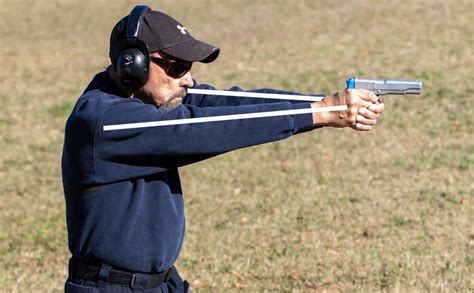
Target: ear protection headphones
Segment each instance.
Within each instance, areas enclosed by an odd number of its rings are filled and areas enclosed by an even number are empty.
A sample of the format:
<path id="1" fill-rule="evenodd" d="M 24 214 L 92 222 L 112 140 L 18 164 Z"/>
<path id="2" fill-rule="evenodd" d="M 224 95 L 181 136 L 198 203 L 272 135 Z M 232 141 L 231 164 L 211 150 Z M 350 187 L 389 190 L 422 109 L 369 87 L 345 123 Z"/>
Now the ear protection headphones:
<path id="1" fill-rule="evenodd" d="M 127 19 L 126 36 L 125 38 L 120 40 L 114 47 L 112 59 L 113 66 L 119 77 L 121 83 L 129 89 L 134 90 L 143 86 L 147 82 L 150 60 L 150 54 L 147 44 L 138 38 L 143 18 L 145 14 L 150 8 L 145 5 L 140 5 L 133 8 Z"/>

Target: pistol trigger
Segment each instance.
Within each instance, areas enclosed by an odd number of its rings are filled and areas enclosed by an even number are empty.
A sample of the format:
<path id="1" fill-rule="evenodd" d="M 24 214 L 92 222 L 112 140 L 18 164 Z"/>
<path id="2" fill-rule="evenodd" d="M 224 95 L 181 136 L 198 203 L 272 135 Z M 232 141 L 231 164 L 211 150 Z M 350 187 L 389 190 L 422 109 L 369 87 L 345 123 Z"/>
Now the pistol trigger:
<path id="1" fill-rule="evenodd" d="M 378 99 L 379 103 L 383 103 L 384 101 L 385 95 L 380 95 L 379 97 L 378 95 Z"/>

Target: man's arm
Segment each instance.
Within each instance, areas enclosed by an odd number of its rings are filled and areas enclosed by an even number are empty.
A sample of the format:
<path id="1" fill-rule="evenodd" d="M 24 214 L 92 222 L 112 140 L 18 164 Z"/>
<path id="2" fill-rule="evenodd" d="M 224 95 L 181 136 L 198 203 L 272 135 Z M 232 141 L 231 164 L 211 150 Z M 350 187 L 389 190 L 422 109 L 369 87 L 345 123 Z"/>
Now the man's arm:
<path id="1" fill-rule="evenodd" d="M 199 107 L 191 105 L 180 105 L 168 112 L 134 99 L 123 99 L 108 108 L 102 113 L 95 130 L 94 140 L 95 166 L 97 174 L 107 174 L 107 178 L 98 177 L 98 183 L 104 183 L 128 179 L 134 177 L 146 176 L 192 163 L 233 150 L 283 139 L 300 132 L 311 130 L 313 126 L 312 114 L 294 115 L 254 119 L 226 121 L 211 123 L 203 123 L 109 131 L 103 131 L 103 126 L 107 125 L 204 117 L 274 111 L 310 108 L 310 103 L 303 103 L 293 104 L 286 102 L 226 107 Z"/>
<path id="2" fill-rule="evenodd" d="M 188 94 L 184 99 L 183 103 L 193 105 L 200 107 L 211 107 L 234 106 L 250 105 L 257 104 L 272 103 L 276 103 L 284 101 L 289 102 L 294 104 L 301 103 L 301 101 L 287 100 L 265 99 L 258 98 L 241 97 L 221 96 L 209 94 Z M 261 89 L 256 89 L 249 91 L 255 93 L 264 93 L 284 95 L 302 95 L 296 92 L 272 89 L 266 88 Z M 213 91 L 216 89 L 212 86 L 205 84 L 196 85 L 198 84 L 195 80 L 195 85 L 193 88 Z M 227 90 L 232 91 L 245 93 L 245 91 L 239 87 L 234 86 Z M 310 95 L 317 97 L 324 97 L 324 95 Z"/>
<path id="3" fill-rule="evenodd" d="M 349 114 L 342 115 L 332 112 L 313 113 L 313 121 L 315 127 L 329 126 L 338 127 L 350 127 L 356 130 L 368 131 L 376 124 L 379 114 L 383 112 L 384 106 L 372 92 L 360 89 L 353 89 L 351 90 L 343 90 L 331 96 L 327 96 L 320 102 L 313 102 L 310 107 L 322 107 L 342 105 L 347 104 L 349 108 L 347 112 Z M 258 104 L 283 102 L 281 100 L 240 97 L 221 96 L 204 94 L 188 94 L 184 100 L 184 104 L 190 104 L 202 107 L 236 106 Z M 257 93 L 267 93 L 285 95 L 302 95 L 296 92 L 268 89 L 258 89 L 250 91 Z M 215 88 L 206 84 L 198 85 L 196 81 L 194 88 L 209 90 L 215 90 Z M 244 92 L 240 87 L 232 87 L 228 91 L 235 91 Z M 295 104 L 300 103 L 300 101 L 288 100 L 288 102 Z M 313 95 L 316 97 L 321 97 L 325 95 Z"/>

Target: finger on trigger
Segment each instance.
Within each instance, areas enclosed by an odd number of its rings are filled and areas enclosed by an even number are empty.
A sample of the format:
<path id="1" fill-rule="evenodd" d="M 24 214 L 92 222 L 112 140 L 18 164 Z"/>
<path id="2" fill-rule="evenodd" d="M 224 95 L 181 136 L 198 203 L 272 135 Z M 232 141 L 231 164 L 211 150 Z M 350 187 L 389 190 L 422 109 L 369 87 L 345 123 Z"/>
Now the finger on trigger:
<path id="1" fill-rule="evenodd" d="M 363 100 L 372 102 L 373 103 L 378 103 L 378 96 L 374 93 L 368 90 L 366 90 L 364 91 Z"/>

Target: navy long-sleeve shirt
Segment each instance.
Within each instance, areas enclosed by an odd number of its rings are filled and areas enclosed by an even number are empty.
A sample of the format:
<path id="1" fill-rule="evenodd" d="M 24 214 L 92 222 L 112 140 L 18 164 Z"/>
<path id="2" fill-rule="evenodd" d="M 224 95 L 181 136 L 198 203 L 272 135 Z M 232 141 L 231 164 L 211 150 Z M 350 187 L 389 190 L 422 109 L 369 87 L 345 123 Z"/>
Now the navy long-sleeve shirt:
<path id="1" fill-rule="evenodd" d="M 201 117 L 269 111 L 310 108 L 309 102 L 296 102 L 225 97 L 189 94 L 183 99 L 183 104 L 166 111 L 135 98 L 130 98 L 121 93 L 107 72 L 97 74 L 77 102 L 66 124 L 62 163 L 62 171 L 66 205 L 69 248 L 74 257 L 90 263 L 105 263 L 127 270 L 147 273 L 158 272 L 168 268 L 177 260 L 182 244 L 185 227 L 183 198 L 178 171 L 179 167 L 237 149 L 283 139 L 297 133 L 312 129 L 312 114 L 158 127 L 111 131 L 103 131 L 104 125 Z M 290 93 L 262 88 L 259 92 Z M 209 85 L 194 85 L 199 88 L 214 89 Z M 237 87 L 230 90 L 242 90 Z"/>

